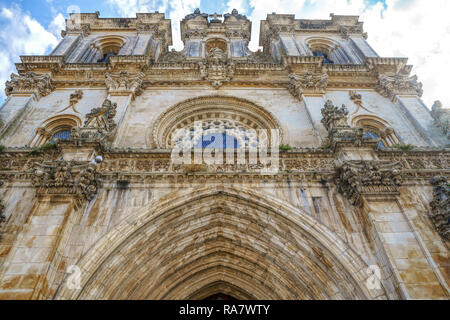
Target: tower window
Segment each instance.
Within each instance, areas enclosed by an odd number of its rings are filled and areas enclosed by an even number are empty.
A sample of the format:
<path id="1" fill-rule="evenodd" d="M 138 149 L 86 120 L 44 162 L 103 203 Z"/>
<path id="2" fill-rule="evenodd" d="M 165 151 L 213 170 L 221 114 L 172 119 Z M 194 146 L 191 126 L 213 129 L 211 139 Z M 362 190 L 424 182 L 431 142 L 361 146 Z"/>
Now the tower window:
<path id="1" fill-rule="evenodd" d="M 322 57 L 324 58 L 324 64 L 331 64 L 335 63 L 333 61 L 329 59 L 327 54 L 320 50 L 317 50 L 313 52 L 314 57 L 315 56 Z"/>

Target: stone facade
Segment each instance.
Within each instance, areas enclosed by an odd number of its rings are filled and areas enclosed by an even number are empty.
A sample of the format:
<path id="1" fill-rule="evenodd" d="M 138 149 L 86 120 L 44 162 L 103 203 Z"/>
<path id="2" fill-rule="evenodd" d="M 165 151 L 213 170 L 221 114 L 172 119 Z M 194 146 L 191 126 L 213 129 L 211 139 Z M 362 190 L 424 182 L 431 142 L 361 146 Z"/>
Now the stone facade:
<path id="1" fill-rule="evenodd" d="M 170 51 L 172 26 L 162 13 L 136 14 L 136 18 L 116 19 L 100 18 L 98 14 L 70 15 L 61 42 L 49 56 L 23 56 L 6 87 L 7 100 L 0 110 L 0 287 L 0 299 L 202 299 L 219 294 L 241 299 L 449 299 L 448 185 L 450 169 L 447 111 L 438 102 L 431 113 L 421 101 L 422 87 L 404 58 L 380 58 L 369 44 L 358 17 L 332 15 L 330 20 L 297 20 L 293 15 L 269 14 L 261 24 L 260 41 L 263 51 L 249 51 L 251 22 L 235 10 L 222 16 L 204 14 L 198 10 L 181 20 L 183 51 Z M 265 173 L 257 162 L 177 164 L 173 160 L 175 130 L 184 129 L 194 133 L 199 120 L 205 130 L 279 130 L 278 171 Z"/>

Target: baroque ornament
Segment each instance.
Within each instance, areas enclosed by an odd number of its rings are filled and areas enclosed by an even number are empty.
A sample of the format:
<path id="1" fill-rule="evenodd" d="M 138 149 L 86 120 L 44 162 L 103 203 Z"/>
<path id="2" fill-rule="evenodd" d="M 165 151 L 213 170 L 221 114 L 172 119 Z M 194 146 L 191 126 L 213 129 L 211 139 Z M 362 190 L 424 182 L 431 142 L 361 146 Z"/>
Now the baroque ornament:
<path id="1" fill-rule="evenodd" d="M 449 140 L 450 138 L 450 109 L 444 109 L 442 103 L 439 101 L 437 101 L 433 104 L 431 114 L 434 120 L 434 125 L 440 129 L 444 135 L 446 135 Z"/>
<path id="2" fill-rule="evenodd" d="M 397 74 L 391 76 L 380 74 L 378 78 L 378 83 L 376 89 L 381 95 L 394 101 L 397 95 L 402 94 L 407 94 L 418 95 L 420 98 L 423 94 L 422 85 L 423 84 L 417 81 L 417 76 L 410 77 L 405 75 Z"/>
<path id="3" fill-rule="evenodd" d="M 297 75 L 292 72 L 289 76 L 289 80 L 288 89 L 291 94 L 298 99 L 302 100 L 302 96 L 305 92 L 318 93 L 325 93 L 328 83 L 328 76 L 326 73 L 320 74 L 316 74 L 309 72 L 304 73 L 306 74 L 301 75 Z"/>
<path id="4" fill-rule="evenodd" d="M 21 75 L 11 74 L 11 80 L 6 82 L 5 87 L 5 94 L 8 96 L 12 94 L 35 94 L 36 98 L 38 99 L 51 93 L 55 88 L 52 82 L 50 75 L 38 75 L 33 72 L 28 72 Z"/>
<path id="5" fill-rule="evenodd" d="M 116 113 L 117 104 L 110 101 L 111 100 L 106 99 L 100 108 L 94 108 L 86 115 L 86 119 L 83 127 L 73 127 L 71 131 L 71 140 L 77 143 L 84 141 L 85 142 L 102 142 L 105 140 L 109 139 L 114 135 L 117 125 L 114 120 Z"/>
<path id="6" fill-rule="evenodd" d="M 224 82 L 229 82 L 233 78 L 235 71 L 235 65 L 232 60 L 227 58 L 226 54 L 219 48 L 212 48 L 205 61 L 200 62 L 199 66 L 202 79 L 209 81 L 213 87 L 217 89 L 222 86 Z"/>
<path id="7" fill-rule="evenodd" d="M 402 178 L 399 163 L 388 163 L 380 161 L 346 161 L 337 171 L 337 178 L 336 180 L 339 192 L 341 193 L 354 205 L 359 203 L 361 196 L 368 195 L 396 195 L 402 183 Z"/>
<path id="8" fill-rule="evenodd" d="M 96 165 L 92 163 L 88 163 L 78 164 L 74 162 L 60 161 L 54 161 L 47 163 L 36 163 L 32 175 L 32 183 L 35 188 L 37 188 L 37 194 L 42 195 L 47 194 L 62 195 L 66 194 L 75 195 L 90 201 L 95 197 L 100 184 L 98 177 Z"/>
<path id="9" fill-rule="evenodd" d="M 347 123 L 348 110 L 344 104 L 341 108 L 334 106 L 331 100 L 327 100 L 324 107 L 321 111 L 323 117 L 321 121 L 325 128 L 329 132 L 338 127 L 349 127 Z"/>
<path id="10" fill-rule="evenodd" d="M 79 113 L 75 107 L 76 104 L 82 99 L 83 95 L 83 91 L 81 90 L 76 90 L 75 92 L 70 95 L 69 105 L 65 108 L 57 112 L 59 113 L 71 108 L 74 112 Z"/>
<path id="11" fill-rule="evenodd" d="M 349 91 L 349 94 L 350 98 L 357 106 L 356 110 L 352 113 L 352 115 L 358 113 L 360 109 L 361 108 L 365 110 L 370 113 L 374 113 L 362 105 L 362 95 L 357 93 L 356 91 Z"/>
<path id="12" fill-rule="evenodd" d="M 442 176 L 436 176 L 431 180 L 431 184 L 434 186 L 433 193 L 433 199 L 430 205 L 432 210 L 429 215 L 438 233 L 446 240 L 450 240 L 450 185 L 448 182 L 446 177 Z"/>
<path id="13" fill-rule="evenodd" d="M 143 90 L 143 83 L 145 76 L 144 72 L 140 72 L 136 74 L 132 74 L 126 71 L 122 71 L 119 73 L 106 73 L 105 78 L 105 83 L 111 95 L 127 95 L 131 94 L 134 96 L 138 96 L 142 94 Z"/>

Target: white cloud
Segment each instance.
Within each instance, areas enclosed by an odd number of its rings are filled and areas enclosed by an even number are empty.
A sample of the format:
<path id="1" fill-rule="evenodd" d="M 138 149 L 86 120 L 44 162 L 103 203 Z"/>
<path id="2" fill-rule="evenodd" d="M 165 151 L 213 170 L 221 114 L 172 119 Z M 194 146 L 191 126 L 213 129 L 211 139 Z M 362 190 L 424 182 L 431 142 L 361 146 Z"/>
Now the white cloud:
<path id="1" fill-rule="evenodd" d="M 61 30 L 64 30 L 65 28 L 65 19 L 63 15 L 64 14 L 59 13 L 53 20 L 50 24 L 48 29 L 49 29 L 50 32 L 58 38 L 56 39 L 60 39 Z"/>
<path id="2" fill-rule="evenodd" d="M 242 13 L 246 11 L 246 1 L 244 0 L 229 0 L 226 5 L 227 7 L 227 8 L 226 12 L 230 12 L 234 9 L 238 10 L 239 13 Z"/>
<path id="3" fill-rule="evenodd" d="M 5 97 L 3 92 L 5 83 L 9 78 L 10 74 L 15 71 L 14 63 L 20 61 L 19 55 L 43 55 L 48 53 L 53 47 L 57 45 L 58 41 L 57 37 L 46 29 L 37 21 L 24 12 L 17 6 L 14 5 L 8 8 L 4 7 L 0 10 L 0 19 L 2 26 L 0 33 L 0 48 L 3 48 L 0 52 L 0 96 Z M 59 20 L 54 20 L 55 26 Z"/>
<path id="4" fill-rule="evenodd" d="M 249 4 L 252 10 L 249 17 L 252 21 L 252 40 L 249 47 L 254 50 L 258 47 L 260 20 L 265 19 L 267 14 L 272 12 L 281 13 L 296 14 L 296 18 L 329 19 L 329 13 L 361 16 L 360 20 L 364 22 L 365 28 L 369 35 L 368 41 L 380 56 L 388 57 L 393 56 L 409 57 L 409 63 L 414 65 L 413 71 L 424 85 L 424 101 L 430 108 L 434 100 L 440 99 L 446 107 L 450 107 L 450 91 L 446 87 L 446 78 L 450 71 L 450 20 L 447 15 L 450 10 L 450 1 L 446 0 L 386 0 L 386 7 L 380 2 L 375 5 L 369 5 L 367 1 L 361 0 L 300 0 L 295 2 L 287 0 L 249 0 Z"/>

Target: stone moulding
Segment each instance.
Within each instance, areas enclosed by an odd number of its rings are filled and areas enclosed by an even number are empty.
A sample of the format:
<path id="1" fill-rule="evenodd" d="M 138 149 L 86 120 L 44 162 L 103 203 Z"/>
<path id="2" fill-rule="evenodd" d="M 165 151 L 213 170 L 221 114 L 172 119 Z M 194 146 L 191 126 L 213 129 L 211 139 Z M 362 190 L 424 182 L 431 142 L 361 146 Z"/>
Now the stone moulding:
<path id="1" fill-rule="evenodd" d="M 326 89 L 328 85 L 328 77 L 327 73 L 315 74 L 311 72 L 306 72 L 305 74 L 299 75 L 292 73 L 289 76 L 289 83 L 287 88 L 292 95 L 302 101 L 302 95 L 305 93 L 318 93 L 322 94 L 326 92 Z"/>
<path id="2" fill-rule="evenodd" d="M 221 49 L 217 48 L 213 48 L 207 56 L 205 61 L 200 62 L 199 67 L 200 74 L 202 79 L 210 82 L 212 86 L 216 89 L 220 88 L 225 82 L 229 82 L 233 77 L 235 73 L 236 68 L 235 64 L 232 60 L 227 58 L 225 53 Z"/>
<path id="3" fill-rule="evenodd" d="M 435 176 L 430 181 L 433 187 L 433 199 L 430 204 L 431 208 L 431 212 L 429 216 L 435 227 L 437 231 L 444 240 L 450 240 L 450 184 L 445 176 Z"/>
<path id="4" fill-rule="evenodd" d="M 39 75 L 35 73 L 30 71 L 20 75 L 15 74 L 11 74 L 11 80 L 5 83 L 5 94 L 8 96 L 12 94 L 34 94 L 37 99 L 40 99 L 40 97 L 46 96 L 52 92 L 55 88 L 52 82 L 51 76 L 47 74 L 43 75 Z"/>
<path id="5" fill-rule="evenodd" d="M 392 197 L 399 194 L 398 189 L 402 184 L 402 177 L 399 163 L 395 162 L 373 161 L 346 161 L 337 170 L 336 183 L 338 187 L 338 192 L 342 193 L 353 205 L 357 205 L 361 204 L 361 197 L 367 196 L 386 197 Z"/>
<path id="6" fill-rule="evenodd" d="M 184 128 L 193 121 L 186 122 L 185 119 L 192 119 L 194 115 L 198 115 L 198 121 L 207 120 L 206 114 L 211 112 L 220 113 L 225 113 L 237 119 L 240 118 L 240 122 L 252 123 L 254 129 L 279 129 L 280 137 L 280 142 L 283 143 L 283 133 L 282 128 L 278 120 L 267 110 L 245 99 L 226 96 L 212 95 L 214 96 L 205 96 L 186 100 L 175 105 L 167 109 L 155 122 L 149 135 L 150 141 L 147 142 L 149 146 L 160 148 L 170 148 L 171 133 L 175 130 L 182 127 L 176 126 L 181 123 Z"/>
<path id="7" fill-rule="evenodd" d="M 32 184 L 36 189 L 37 195 L 73 195 L 78 198 L 90 201 L 95 197 L 100 186 L 100 181 L 98 177 L 97 168 L 95 164 L 90 162 L 81 163 L 62 161 L 50 161 L 43 163 L 35 163 L 32 173 Z"/>
<path id="8" fill-rule="evenodd" d="M 134 97 L 141 95 L 143 91 L 143 83 L 145 76 L 144 72 L 139 72 L 135 74 L 130 73 L 126 71 L 122 71 L 118 73 L 105 73 L 105 83 L 111 95 L 130 95 L 130 94 Z"/>
<path id="9" fill-rule="evenodd" d="M 383 96 L 395 102 L 397 95 L 416 95 L 420 97 L 423 95 L 422 85 L 423 84 L 417 81 L 417 76 L 410 77 L 406 75 L 396 74 L 391 76 L 383 74 L 378 75 L 378 83 L 376 86 L 376 90 Z"/>

